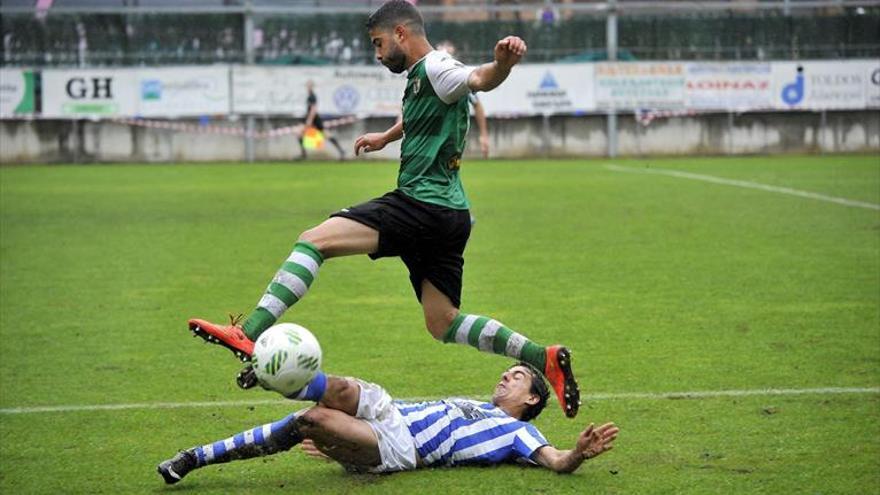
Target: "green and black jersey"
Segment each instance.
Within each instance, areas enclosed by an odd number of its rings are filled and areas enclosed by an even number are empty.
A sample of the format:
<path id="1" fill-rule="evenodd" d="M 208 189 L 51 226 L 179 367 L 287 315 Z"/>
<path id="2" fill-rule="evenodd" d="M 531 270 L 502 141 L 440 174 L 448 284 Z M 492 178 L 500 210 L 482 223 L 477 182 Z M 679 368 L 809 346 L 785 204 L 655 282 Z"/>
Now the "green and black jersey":
<path id="1" fill-rule="evenodd" d="M 425 202 L 460 210 L 469 209 L 469 204 L 459 177 L 459 168 L 469 126 L 468 92 L 467 78 L 474 69 L 465 66 L 452 58 L 444 51 L 432 51 L 408 70 L 407 83 L 403 99 L 403 126 L 404 136 L 401 148 L 401 162 L 398 179 L 398 189 L 410 197 Z"/>

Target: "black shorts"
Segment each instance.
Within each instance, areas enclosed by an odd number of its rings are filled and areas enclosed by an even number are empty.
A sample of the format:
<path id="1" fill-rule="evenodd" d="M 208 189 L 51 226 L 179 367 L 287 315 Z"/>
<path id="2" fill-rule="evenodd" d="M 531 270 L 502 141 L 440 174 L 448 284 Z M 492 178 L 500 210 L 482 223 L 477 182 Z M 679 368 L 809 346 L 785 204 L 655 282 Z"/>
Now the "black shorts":
<path id="1" fill-rule="evenodd" d="M 469 210 L 457 210 L 416 200 L 399 191 L 394 191 L 372 200 L 334 213 L 329 216 L 347 218 L 376 229 L 379 233 L 379 246 L 377 251 L 368 255 L 373 259 L 385 257 L 399 256 L 409 269 L 411 283 L 417 296 L 421 302 L 421 286 L 424 279 L 428 280 L 451 300 L 456 308 L 460 307 L 463 267 L 463 254 L 471 229 Z"/>

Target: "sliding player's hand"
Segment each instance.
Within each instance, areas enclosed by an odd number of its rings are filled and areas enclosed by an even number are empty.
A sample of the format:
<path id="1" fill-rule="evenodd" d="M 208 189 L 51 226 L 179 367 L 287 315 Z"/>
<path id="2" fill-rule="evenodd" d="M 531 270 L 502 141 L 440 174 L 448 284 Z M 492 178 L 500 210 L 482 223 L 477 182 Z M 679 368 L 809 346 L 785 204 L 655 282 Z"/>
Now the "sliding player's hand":
<path id="1" fill-rule="evenodd" d="M 381 150 L 387 143 L 385 137 L 385 133 L 368 133 L 357 138 L 354 144 L 354 151 L 357 157 L 361 151 L 370 152 Z"/>
<path id="2" fill-rule="evenodd" d="M 579 435 L 575 449 L 584 459 L 589 459 L 597 456 L 613 448 L 613 443 L 617 436 L 619 430 L 614 423 L 606 423 L 596 428 L 592 423 Z"/>
<path id="3" fill-rule="evenodd" d="M 494 57 L 496 62 L 502 67 L 509 68 L 518 63 L 525 54 L 527 50 L 526 42 L 517 36 L 508 36 L 496 43 L 494 51 Z"/>

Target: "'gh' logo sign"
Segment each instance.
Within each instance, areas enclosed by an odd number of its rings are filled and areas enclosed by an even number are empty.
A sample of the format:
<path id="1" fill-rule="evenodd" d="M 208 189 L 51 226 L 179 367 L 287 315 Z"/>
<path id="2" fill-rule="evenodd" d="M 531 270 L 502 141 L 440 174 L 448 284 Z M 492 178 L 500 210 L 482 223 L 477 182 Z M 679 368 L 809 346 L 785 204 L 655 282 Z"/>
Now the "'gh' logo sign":
<path id="1" fill-rule="evenodd" d="M 86 98 L 95 99 L 112 99 L 112 77 L 94 77 L 87 80 L 81 77 L 76 77 L 69 80 L 66 85 L 66 91 L 69 97 L 73 99 L 82 99 Z"/>

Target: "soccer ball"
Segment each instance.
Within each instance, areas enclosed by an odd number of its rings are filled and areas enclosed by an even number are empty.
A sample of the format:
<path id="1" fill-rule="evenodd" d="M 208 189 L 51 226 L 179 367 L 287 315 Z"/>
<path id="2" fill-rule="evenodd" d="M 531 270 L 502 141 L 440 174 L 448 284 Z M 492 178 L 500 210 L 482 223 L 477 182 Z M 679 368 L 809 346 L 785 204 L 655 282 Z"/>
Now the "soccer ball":
<path id="1" fill-rule="evenodd" d="M 255 343 L 252 359 L 252 364 L 258 381 L 264 388 L 275 391 L 287 397 L 302 389 L 313 379 L 321 367 L 322 353 L 319 343 L 312 333 L 304 327 L 291 323 L 282 323 L 271 327 L 261 334 Z"/>

